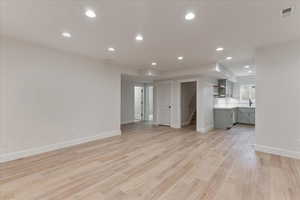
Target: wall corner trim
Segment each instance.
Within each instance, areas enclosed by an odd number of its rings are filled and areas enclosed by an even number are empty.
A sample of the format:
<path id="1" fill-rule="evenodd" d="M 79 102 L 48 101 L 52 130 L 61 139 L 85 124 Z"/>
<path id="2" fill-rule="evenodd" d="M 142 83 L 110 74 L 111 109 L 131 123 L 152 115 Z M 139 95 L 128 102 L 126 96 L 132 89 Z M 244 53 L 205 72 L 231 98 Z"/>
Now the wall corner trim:
<path id="1" fill-rule="evenodd" d="M 278 148 L 267 146 L 262 145 L 254 144 L 254 147 L 255 151 L 260 152 L 272 154 L 295 159 L 300 159 L 300 152 L 287 150 L 279 148 Z"/>
<path id="2" fill-rule="evenodd" d="M 94 136 L 76 139 L 59 143 L 52 144 L 40 147 L 38 147 L 21 151 L 9 153 L 4 154 L 0 155 L 0 163 L 1 163 L 18 159 L 36 155 L 56 150 L 81 144 L 89 142 L 106 138 L 121 135 L 121 130 L 113 130 L 115 131 L 111 131 L 103 132 Z"/>
<path id="3" fill-rule="evenodd" d="M 209 125 L 211 126 L 203 127 L 199 127 L 197 130 L 197 132 L 203 133 L 207 133 L 215 128 L 214 127 L 213 125 Z"/>

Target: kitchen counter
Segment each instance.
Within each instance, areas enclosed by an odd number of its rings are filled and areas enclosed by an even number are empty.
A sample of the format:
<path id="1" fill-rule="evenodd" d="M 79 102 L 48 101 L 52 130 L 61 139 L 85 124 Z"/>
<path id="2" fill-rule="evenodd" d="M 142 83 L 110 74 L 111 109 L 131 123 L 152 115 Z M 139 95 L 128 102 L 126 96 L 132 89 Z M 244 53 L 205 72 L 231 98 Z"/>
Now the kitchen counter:
<path id="1" fill-rule="evenodd" d="M 254 106 L 251 107 L 247 106 L 215 106 L 214 109 L 230 109 L 239 108 L 243 108 L 256 109 L 256 107 Z"/>
<path id="2" fill-rule="evenodd" d="M 227 129 L 232 127 L 233 126 L 238 123 L 243 124 L 250 124 L 255 125 L 255 115 L 256 107 L 251 107 L 243 105 L 240 105 L 236 106 L 215 106 L 214 109 L 214 127 L 217 128 Z"/>
<path id="3" fill-rule="evenodd" d="M 238 106 L 215 106 L 214 109 L 231 109 L 238 108 Z"/>

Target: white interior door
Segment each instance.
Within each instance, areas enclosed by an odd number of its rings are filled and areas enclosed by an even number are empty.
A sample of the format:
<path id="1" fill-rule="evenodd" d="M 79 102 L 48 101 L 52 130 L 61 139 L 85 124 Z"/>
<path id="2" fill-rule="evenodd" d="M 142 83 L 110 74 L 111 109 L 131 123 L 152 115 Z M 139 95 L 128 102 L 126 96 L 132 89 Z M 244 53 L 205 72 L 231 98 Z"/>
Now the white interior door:
<path id="1" fill-rule="evenodd" d="M 166 125 L 170 126 L 170 122 L 171 106 L 171 82 L 162 82 L 157 84 L 157 118 L 158 124 L 162 125 Z"/>

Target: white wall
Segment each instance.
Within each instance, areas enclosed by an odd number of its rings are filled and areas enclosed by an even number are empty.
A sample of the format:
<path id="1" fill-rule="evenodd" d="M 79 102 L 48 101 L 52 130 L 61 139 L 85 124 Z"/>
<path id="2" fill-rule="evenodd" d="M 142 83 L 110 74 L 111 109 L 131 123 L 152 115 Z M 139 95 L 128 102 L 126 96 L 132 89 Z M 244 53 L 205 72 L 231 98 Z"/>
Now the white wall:
<path id="1" fill-rule="evenodd" d="M 197 85 L 196 82 L 183 82 L 185 83 L 181 83 L 181 124 L 184 125 L 186 125 L 189 121 L 190 123 L 191 116 L 193 113 L 193 109 L 195 108 L 196 110 L 196 89 Z"/>
<path id="2" fill-rule="evenodd" d="M 130 123 L 134 122 L 134 83 L 133 81 L 122 78 L 121 85 L 121 123 L 123 124 Z"/>
<path id="3" fill-rule="evenodd" d="M 5 87 L 1 88 L 1 102 L 5 101 L 5 105 L 1 104 L 1 114 L 5 115 L 1 122 L 1 129 L 3 129 L 3 122 L 6 129 L 1 139 L 4 142 L 2 160 L 12 159 L 81 142 L 113 135 L 120 134 L 120 86 L 121 82 L 120 77 L 121 73 L 119 69 L 114 67 L 102 64 L 100 62 L 87 58 L 10 39 L 6 39 L 0 46 L 4 49 L 1 61 L 1 85 L 5 84 Z"/>
<path id="4" fill-rule="evenodd" d="M 299 54 L 300 50 L 300 41 L 277 45 L 257 50 L 256 59 L 257 70 L 256 83 L 256 150 L 300 158 L 300 81 L 299 77 L 300 73 L 300 58 Z"/>
<path id="5" fill-rule="evenodd" d="M 3 45 L 0 45 L 0 158 L 4 151 L 4 139 L 5 125 L 4 120 L 5 120 L 4 116 L 5 110 L 4 112 L 5 107 L 4 100 L 5 100 L 3 94 L 5 90 L 4 83 L 5 85 L 4 77 L 5 79 L 4 72 L 5 74 L 4 63 L 4 49 Z M 1 37 L 0 38 L 0 44 L 3 44 L 3 41 Z M 1 157 L 0 159 L 1 161 Z"/>

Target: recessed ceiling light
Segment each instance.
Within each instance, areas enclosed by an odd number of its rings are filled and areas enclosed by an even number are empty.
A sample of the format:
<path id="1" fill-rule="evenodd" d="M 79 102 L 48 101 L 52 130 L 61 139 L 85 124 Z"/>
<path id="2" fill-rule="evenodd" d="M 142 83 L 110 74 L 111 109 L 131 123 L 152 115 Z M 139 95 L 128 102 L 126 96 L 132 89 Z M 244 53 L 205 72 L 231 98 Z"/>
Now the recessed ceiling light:
<path id="1" fill-rule="evenodd" d="M 176 58 L 179 60 L 183 60 L 183 58 L 184 57 L 180 56 Z"/>
<path id="2" fill-rule="evenodd" d="M 73 36 L 68 32 L 64 32 L 63 31 L 62 36 L 67 38 L 71 38 Z"/>
<path id="3" fill-rule="evenodd" d="M 244 66 L 244 68 L 249 69 L 250 67 L 251 66 L 248 65 Z"/>
<path id="4" fill-rule="evenodd" d="M 138 34 L 135 39 L 138 41 L 143 41 L 143 36 L 140 34 Z"/>
<path id="5" fill-rule="evenodd" d="M 252 73 L 252 70 L 249 70 L 248 73 Z"/>
<path id="6" fill-rule="evenodd" d="M 218 51 L 223 51 L 225 49 L 223 47 L 219 47 L 215 50 Z"/>
<path id="7" fill-rule="evenodd" d="M 110 48 L 109 46 L 108 51 L 113 52 L 115 51 L 115 48 L 111 47 Z"/>
<path id="8" fill-rule="evenodd" d="M 93 10 L 89 9 L 87 11 L 86 9 L 85 15 L 90 18 L 95 18 L 96 16 L 96 14 Z"/>
<path id="9" fill-rule="evenodd" d="M 232 57 L 228 56 L 227 58 L 226 56 L 226 60 L 232 60 Z"/>
<path id="10" fill-rule="evenodd" d="M 158 64 L 156 62 L 152 62 L 151 64 L 152 66 L 156 66 Z"/>
<path id="11" fill-rule="evenodd" d="M 186 14 L 185 17 L 186 20 L 193 20 L 195 18 L 195 14 L 192 12 L 190 12 Z"/>

